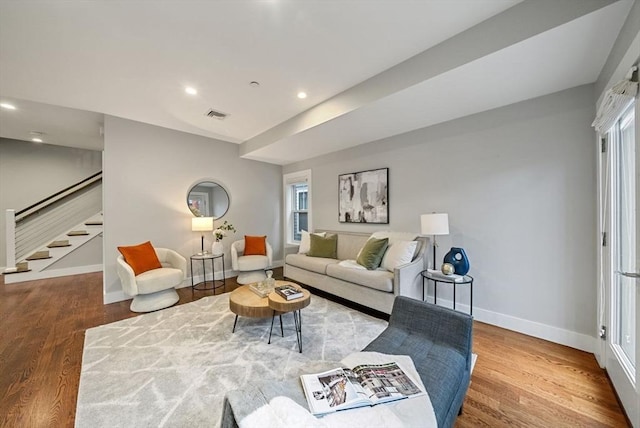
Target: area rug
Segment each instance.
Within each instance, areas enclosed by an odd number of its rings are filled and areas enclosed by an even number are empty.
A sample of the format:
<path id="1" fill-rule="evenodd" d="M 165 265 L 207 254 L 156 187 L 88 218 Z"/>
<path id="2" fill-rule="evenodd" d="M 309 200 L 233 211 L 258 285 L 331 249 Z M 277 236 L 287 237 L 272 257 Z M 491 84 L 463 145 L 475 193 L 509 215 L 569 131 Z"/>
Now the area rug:
<path id="1" fill-rule="evenodd" d="M 271 344 L 267 344 L 270 319 L 239 318 L 235 334 L 232 330 L 235 315 L 229 311 L 228 294 L 203 298 L 197 301 L 87 330 L 85 340 L 76 415 L 76 427 L 180 427 L 219 426 L 224 395 L 227 390 L 240 388 L 254 381 L 291 379 L 328 362 L 336 362 L 352 352 L 361 350 L 385 328 L 388 323 L 317 296 L 312 296 L 310 305 L 302 311 L 303 353 L 298 352 L 292 313 L 283 315 L 284 337 L 280 337 L 280 330 L 276 320 Z"/>

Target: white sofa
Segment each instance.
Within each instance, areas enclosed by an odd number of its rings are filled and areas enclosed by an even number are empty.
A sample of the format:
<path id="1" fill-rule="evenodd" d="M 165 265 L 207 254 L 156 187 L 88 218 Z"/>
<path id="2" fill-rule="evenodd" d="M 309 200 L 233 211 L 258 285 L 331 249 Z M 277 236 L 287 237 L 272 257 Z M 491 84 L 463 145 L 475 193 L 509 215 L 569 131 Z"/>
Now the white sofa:
<path id="1" fill-rule="evenodd" d="M 422 278 L 420 274 L 425 268 L 428 245 L 428 238 L 422 237 L 414 237 L 418 243 L 412 261 L 396 268 L 391 272 L 381 268 L 376 270 L 360 270 L 342 266 L 338 263 L 344 260 L 355 260 L 360 250 L 371 234 L 365 233 L 330 231 L 316 231 L 337 235 L 337 259 L 310 257 L 305 254 L 288 254 L 285 259 L 284 272 L 284 277 L 390 315 L 395 297 L 401 295 L 418 299 L 422 299 Z"/>

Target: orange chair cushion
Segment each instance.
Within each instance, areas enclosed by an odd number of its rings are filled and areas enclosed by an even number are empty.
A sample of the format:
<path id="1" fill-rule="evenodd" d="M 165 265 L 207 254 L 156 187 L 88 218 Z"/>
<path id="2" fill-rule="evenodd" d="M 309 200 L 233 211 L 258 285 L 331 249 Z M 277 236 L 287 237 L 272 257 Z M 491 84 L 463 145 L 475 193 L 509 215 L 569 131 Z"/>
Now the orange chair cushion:
<path id="1" fill-rule="evenodd" d="M 138 245 L 117 247 L 119 251 L 123 256 L 125 261 L 133 270 L 136 276 L 147 271 L 159 268 L 163 268 L 150 241 L 146 242 Z"/>
<path id="2" fill-rule="evenodd" d="M 266 236 L 245 236 L 245 248 L 243 254 L 244 256 L 251 255 L 262 255 L 262 256 L 266 255 Z"/>

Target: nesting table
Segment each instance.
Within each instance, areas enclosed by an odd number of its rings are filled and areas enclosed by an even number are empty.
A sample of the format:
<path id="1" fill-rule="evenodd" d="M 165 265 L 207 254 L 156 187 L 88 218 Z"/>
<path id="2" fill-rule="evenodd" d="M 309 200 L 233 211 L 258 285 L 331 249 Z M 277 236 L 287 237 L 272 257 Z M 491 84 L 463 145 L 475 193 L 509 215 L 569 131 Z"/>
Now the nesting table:
<path id="1" fill-rule="evenodd" d="M 270 344 L 275 316 L 278 315 L 280 318 L 281 333 L 284 337 L 281 314 L 293 312 L 296 335 L 299 352 L 302 353 L 302 325 L 301 310 L 310 304 L 310 294 L 308 290 L 302 289 L 295 284 L 285 281 L 276 281 L 276 286 L 287 284 L 300 288 L 303 293 L 303 297 L 288 301 L 275 292 L 273 292 L 265 297 L 260 297 L 251 290 L 248 285 L 241 286 L 230 293 L 229 300 L 230 310 L 236 315 L 235 318 L 232 332 L 235 332 L 235 330 L 239 316 L 257 318 L 266 318 L 271 317 L 271 326 L 269 336 L 269 342 Z"/>

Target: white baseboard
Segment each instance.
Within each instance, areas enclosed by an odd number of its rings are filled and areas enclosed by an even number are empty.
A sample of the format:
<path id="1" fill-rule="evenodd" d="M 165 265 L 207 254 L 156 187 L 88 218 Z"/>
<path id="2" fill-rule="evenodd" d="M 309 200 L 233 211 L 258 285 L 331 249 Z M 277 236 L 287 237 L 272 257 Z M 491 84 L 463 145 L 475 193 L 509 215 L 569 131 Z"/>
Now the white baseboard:
<path id="1" fill-rule="evenodd" d="M 595 353 L 598 345 L 598 339 L 595 337 L 528 320 L 475 307 L 473 309 L 473 316 L 475 320 L 531 336 L 591 353 Z M 452 308 L 452 301 L 439 298 L 437 305 Z M 456 303 L 456 309 L 469 314 L 469 305 L 466 304 Z M 432 303 L 432 296 L 428 296 L 427 301 Z"/>
<path id="2" fill-rule="evenodd" d="M 16 273 L 8 275 L 4 275 L 5 284 L 9 284 L 35 280 L 52 278 L 96 272 L 100 272 L 104 269 L 102 264 L 97 264 L 93 265 L 72 267 L 60 269 L 46 270 L 39 272 L 33 271 L 21 273 Z"/>
<path id="3" fill-rule="evenodd" d="M 123 290 L 117 290 L 119 291 L 108 292 L 110 293 L 105 293 L 103 296 L 103 301 L 104 305 L 118 302 L 132 299 L 133 298 L 125 294 Z"/>

